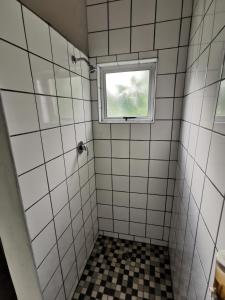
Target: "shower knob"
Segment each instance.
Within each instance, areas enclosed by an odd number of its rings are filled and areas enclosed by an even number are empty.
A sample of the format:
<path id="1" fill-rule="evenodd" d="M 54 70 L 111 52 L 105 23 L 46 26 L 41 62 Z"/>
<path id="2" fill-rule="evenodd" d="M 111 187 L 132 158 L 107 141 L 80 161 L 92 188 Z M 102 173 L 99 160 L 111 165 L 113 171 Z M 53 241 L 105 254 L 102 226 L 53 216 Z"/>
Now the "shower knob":
<path id="1" fill-rule="evenodd" d="M 84 141 L 80 141 L 78 144 L 77 149 L 79 154 L 82 154 L 84 152 L 82 151 L 87 151 L 87 146 L 84 146 L 86 145 L 82 142 Z"/>

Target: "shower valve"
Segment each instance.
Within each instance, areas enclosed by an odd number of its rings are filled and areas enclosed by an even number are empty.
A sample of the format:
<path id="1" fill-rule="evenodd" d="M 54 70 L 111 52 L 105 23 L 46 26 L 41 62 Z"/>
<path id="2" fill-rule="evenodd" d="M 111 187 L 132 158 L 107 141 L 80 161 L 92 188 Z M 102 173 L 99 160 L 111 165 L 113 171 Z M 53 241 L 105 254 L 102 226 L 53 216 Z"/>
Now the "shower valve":
<path id="1" fill-rule="evenodd" d="M 87 151 L 88 153 L 88 149 L 87 146 L 82 142 L 84 141 L 80 141 L 78 144 L 77 149 L 79 154 L 82 154 L 84 152 L 82 151 Z"/>

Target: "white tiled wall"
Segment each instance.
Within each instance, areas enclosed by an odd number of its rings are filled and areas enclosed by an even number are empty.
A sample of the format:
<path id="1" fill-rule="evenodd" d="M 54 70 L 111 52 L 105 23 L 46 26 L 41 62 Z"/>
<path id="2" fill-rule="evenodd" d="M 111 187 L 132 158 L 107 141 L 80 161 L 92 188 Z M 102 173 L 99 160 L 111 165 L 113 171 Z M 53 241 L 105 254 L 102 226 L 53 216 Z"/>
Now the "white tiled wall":
<path id="1" fill-rule="evenodd" d="M 60 299 L 71 299 L 75 288 L 94 243 L 98 230 L 95 181 L 92 128 L 89 75 L 86 65 L 78 63 L 75 67 L 71 62 L 71 55 L 84 56 L 81 52 L 70 44 L 58 33 L 30 11 L 14 0 L 2 0 L 0 14 L 0 85 L 2 102 L 14 160 L 25 214 L 43 299 L 47 300 Z M 78 156 L 76 148 L 77 143 L 82 139 L 89 148 L 89 152 Z"/>
<path id="2" fill-rule="evenodd" d="M 182 103 L 184 77 L 185 73 L 190 23 L 191 19 L 192 1 L 175 0 L 171 1 L 157 0 L 87 1 L 89 52 L 90 60 L 92 64 L 103 62 L 140 59 L 158 57 L 158 64 L 155 124 L 98 124 L 96 74 L 91 75 L 92 109 L 96 166 L 97 197 L 99 218 L 99 228 L 105 234 L 112 234 L 126 238 L 136 239 L 154 243 L 167 244 L 172 204 L 179 135 L 180 119 Z"/>
<path id="3" fill-rule="evenodd" d="M 185 92 L 179 149 L 178 167 L 177 171 L 170 237 L 170 250 L 175 299 L 198 299 L 196 300 L 211 299 L 208 287 L 212 286 L 215 266 L 215 258 L 217 251 L 225 248 L 225 227 L 224 223 L 225 215 L 224 205 L 225 183 L 224 179 L 225 161 L 224 156 L 225 150 L 224 123 L 215 123 L 215 113 L 220 83 L 224 78 L 225 32 L 225 2 L 218 0 L 198 0 L 194 2 L 190 44 L 188 51 L 187 73 L 185 83 Z"/>

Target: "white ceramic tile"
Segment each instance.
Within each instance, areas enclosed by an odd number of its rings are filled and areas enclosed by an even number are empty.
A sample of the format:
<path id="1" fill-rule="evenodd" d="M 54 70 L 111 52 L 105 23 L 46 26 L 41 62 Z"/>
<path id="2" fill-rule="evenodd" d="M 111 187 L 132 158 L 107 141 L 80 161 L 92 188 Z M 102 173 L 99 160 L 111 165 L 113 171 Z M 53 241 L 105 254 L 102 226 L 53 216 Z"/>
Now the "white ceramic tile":
<path id="1" fill-rule="evenodd" d="M 168 177 L 168 162 L 166 161 L 152 160 L 150 161 L 149 170 L 149 177 L 153 177 L 166 178 Z"/>
<path id="2" fill-rule="evenodd" d="M 95 168 L 97 173 L 110 174 L 111 174 L 111 159 L 107 158 L 95 158 Z"/>
<path id="3" fill-rule="evenodd" d="M 126 29 L 121 29 L 111 30 L 109 33 L 109 54 L 113 54 L 128 53 L 130 49 L 130 29 L 128 28 L 124 28 Z"/>
<path id="4" fill-rule="evenodd" d="M 155 0 L 133 0 L 132 3 L 132 25 L 140 25 L 149 23 L 153 23 L 155 20 Z"/>
<path id="5" fill-rule="evenodd" d="M 69 299 L 73 296 L 75 288 L 78 282 L 77 272 L 76 268 L 76 264 L 74 264 L 71 269 L 66 279 L 64 285 L 65 283 L 65 287 L 66 295 L 67 299 Z"/>
<path id="6" fill-rule="evenodd" d="M 36 266 L 39 266 L 42 261 L 56 242 L 56 238 L 54 228 L 53 222 L 51 222 L 36 238 L 32 243 L 32 247 L 34 256 L 34 261 L 35 259 Z"/>
<path id="7" fill-rule="evenodd" d="M 70 199 L 75 196 L 75 195 L 79 190 L 79 179 L 78 172 L 77 172 L 72 175 L 72 176 L 67 179 L 68 191 L 69 195 L 69 199 Z"/>
<path id="8" fill-rule="evenodd" d="M 147 212 L 147 222 L 148 224 L 159 225 L 163 226 L 164 222 L 164 212 L 159 211 L 155 211 L 149 210 Z"/>
<path id="9" fill-rule="evenodd" d="M 147 200 L 147 195 L 143 194 L 140 194 L 130 193 L 130 206 L 134 208 L 140 208 L 144 209 L 146 208 Z"/>
<path id="10" fill-rule="evenodd" d="M 70 223 L 71 222 L 70 215 L 69 206 L 67 205 L 59 212 L 55 218 L 55 224 L 57 237 L 59 238 L 65 230 Z"/>
<path id="11" fill-rule="evenodd" d="M 86 136 L 85 125 L 84 123 L 79 123 L 81 124 L 77 124 L 75 125 L 76 135 L 76 140 L 78 144 L 81 141 L 83 141 L 85 144 L 86 140 Z"/>
<path id="12" fill-rule="evenodd" d="M 125 207 L 120 207 L 114 206 L 113 209 L 113 215 L 114 219 L 126 221 L 129 221 L 129 208 Z"/>
<path id="13" fill-rule="evenodd" d="M 67 188 L 66 182 L 64 182 L 57 187 L 51 192 L 51 198 L 52 204 L 53 214 L 56 215 L 68 201 L 68 197 Z"/>
<path id="14" fill-rule="evenodd" d="M 71 97 L 72 92 L 71 90 L 70 75 L 69 71 L 66 70 L 62 68 L 55 65 L 54 67 L 55 73 L 55 77 L 56 85 L 57 95 L 63 97 Z"/>
<path id="15" fill-rule="evenodd" d="M 109 5 L 109 29 L 113 29 L 117 28 L 128 27 L 130 26 L 130 10 L 131 0 L 121 0 L 123 1 L 115 2 L 110 2 Z"/>
<path id="16" fill-rule="evenodd" d="M 114 140 L 110 143 L 112 143 L 112 157 L 124 158 L 128 158 L 129 154 L 129 142 L 127 141 L 120 141 Z"/>
<path id="17" fill-rule="evenodd" d="M 88 35 L 89 53 L 90 57 L 99 56 L 108 55 L 108 32 L 106 31 L 102 32 L 100 32 L 92 33 Z"/>
<path id="18" fill-rule="evenodd" d="M 148 177 L 148 161 L 146 160 L 131 159 L 130 162 L 130 174 L 131 176 L 135 176 Z"/>
<path id="19" fill-rule="evenodd" d="M 35 92 L 39 94 L 56 95 L 55 85 L 55 81 L 53 68 L 53 64 L 34 55 L 30 54 L 30 57 L 32 72 L 33 79 Z"/>
<path id="20" fill-rule="evenodd" d="M 62 235 L 58 241 L 58 247 L 59 251 L 60 259 L 62 259 L 66 252 L 69 248 L 73 240 L 73 238 L 71 226 L 69 226 Z"/>
<path id="21" fill-rule="evenodd" d="M 129 232 L 129 222 L 114 220 L 114 232 L 116 232 L 124 234 L 128 234 Z"/>
<path id="22" fill-rule="evenodd" d="M 71 124 L 75 121 L 73 119 L 73 115 L 72 100 L 71 99 L 63 98 L 59 98 L 58 101 L 59 109 L 60 121 L 61 125 Z"/>
<path id="23" fill-rule="evenodd" d="M 64 291 L 63 286 L 60 290 L 60 291 L 57 296 L 56 299 L 57 300 L 65 300 L 65 298 L 66 300 Z"/>
<path id="24" fill-rule="evenodd" d="M 144 209 L 140 209 L 130 208 L 130 221 L 141 223 L 145 223 L 146 221 L 146 210 Z"/>
<path id="25" fill-rule="evenodd" d="M 67 177 L 73 174 L 78 168 L 78 154 L 77 149 L 75 149 L 71 151 L 66 153 L 64 156 L 65 158 L 65 163 L 66 173 Z"/>
<path id="26" fill-rule="evenodd" d="M 52 60 L 51 46 L 50 41 L 49 28 L 47 24 L 37 16 L 29 10 L 27 8 L 23 7 L 23 13 L 26 32 L 26 36 L 29 50 L 34 53 L 49 60 Z"/>
<path id="27" fill-rule="evenodd" d="M 61 263 L 62 267 L 62 272 L 64 280 L 65 279 L 71 267 L 75 261 L 75 257 L 74 248 L 72 245 L 69 250 L 68 250 Z"/>
<path id="28" fill-rule="evenodd" d="M 11 140 L 12 150 L 13 152 L 17 173 L 20 174 L 33 168 L 43 163 L 43 155 L 41 143 L 40 133 L 32 133 L 30 134 L 23 135 L 12 137 Z"/>
<path id="29" fill-rule="evenodd" d="M 162 195 L 166 195 L 167 181 L 166 179 L 150 178 L 149 179 L 149 188 L 148 190 L 149 194 L 155 194 Z"/>
<path id="30" fill-rule="evenodd" d="M 54 272 L 56 270 L 59 263 L 59 259 L 58 254 L 57 247 L 55 246 L 48 255 L 44 261 L 40 266 L 37 271 L 41 288 L 41 290 L 43 290 L 47 283 L 48 283 Z"/>
<path id="31" fill-rule="evenodd" d="M 80 193 L 77 193 L 76 196 L 73 197 L 70 202 L 71 218 L 73 219 L 78 213 L 81 208 L 81 197 Z"/>
<path id="32" fill-rule="evenodd" d="M 130 180 L 130 192 L 137 193 L 147 193 L 147 178 L 131 177 Z"/>
<path id="33" fill-rule="evenodd" d="M 120 191 L 129 191 L 129 177 L 125 176 L 113 176 L 113 190 Z"/>
<path id="34" fill-rule="evenodd" d="M 23 25 L 22 13 L 21 8 L 21 4 L 12 0 L 4 0 L 1 2 L 0 21 L 0 37 L 24 48 L 26 48 L 26 43 L 24 30 Z"/>
<path id="35" fill-rule="evenodd" d="M 171 138 L 171 132 L 172 122 L 170 121 L 155 121 L 153 125 L 152 123 L 151 130 L 151 139 L 154 140 L 170 140 Z"/>
<path id="36" fill-rule="evenodd" d="M 127 159 L 112 159 L 112 174 L 119 175 L 129 175 L 129 160 Z"/>
<path id="37" fill-rule="evenodd" d="M 28 229 L 30 236 L 31 240 L 35 238 L 44 227 L 51 221 L 53 217 L 52 215 L 50 199 L 49 195 L 47 195 L 38 202 L 33 206 L 26 212 L 26 218 Z"/>
<path id="38" fill-rule="evenodd" d="M 28 54 L 24 51 L 3 41 L 0 41 L 0 63 L 1 67 L 0 74 L 0 88 L 5 89 L 17 90 L 29 92 L 33 92 L 32 82 L 30 70 L 29 65 Z"/>
<path id="39" fill-rule="evenodd" d="M 87 7 L 87 16 L 88 28 L 88 32 L 92 32 L 96 31 L 107 30 L 107 5 L 106 3 L 104 4 L 91 6 Z M 99 17 L 96 17 L 97 16 Z"/>
<path id="40" fill-rule="evenodd" d="M 155 48 L 158 49 L 168 48 L 173 47 L 178 47 L 180 22 L 179 20 L 173 21 L 164 22 L 160 23 L 156 23 L 155 43 Z"/>
<path id="41" fill-rule="evenodd" d="M 113 191 L 113 204 L 119 206 L 124 206 L 128 207 L 129 205 L 129 193 L 125 192 L 117 192 Z"/>
<path id="42" fill-rule="evenodd" d="M 81 77 L 78 75 L 74 73 L 70 73 L 71 79 L 72 96 L 73 98 L 77 98 L 82 99 L 83 94 L 82 93 L 82 86 Z"/>
<path id="43" fill-rule="evenodd" d="M 177 57 L 178 49 L 176 48 L 174 49 L 170 49 L 160 50 L 159 52 L 158 71 L 159 74 L 168 73 L 176 73 L 177 61 Z"/>
<path id="44" fill-rule="evenodd" d="M 87 183 L 89 182 L 85 183 L 81 189 L 81 193 L 82 205 L 84 205 L 89 198 L 90 196 L 90 192 L 89 183 Z"/>
<path id="45" fill-rule="evenodd" d="M 49 186 L 51 190 L 64 180 L 65 180 L 65 171 L 63 157 L 61 156 L 51 161 L 46 164 L 48 180 L 49 182 Z"/>
<path id="46" fill-rule="evenodd" d="M 108 219 L 99 218 L 99 230 L 101 230 L 112 231 L 113 225 L 113 221 Z"/>
<path id="47" fill-rule="evenodd" d="M 191 18 L 184 18 L 186 19 L 182 19 L 181 29 L 180 38 L 180 46 L 187 46 L 189 41 L 189 34 L 190 30 Z"/>
<path id="48" fill-rule="evenodd" d="M 162 0 L 159 0 L 157 3 L 157 9 L 156 20 L 158 21 L 162 21 L 176 19 L 181 17 L 182 9 L 182 1 L 180 0 L 175 0 L 171 3 L 166 2 Z"/>
<path id="49" fill-rule="evenodd" d="M 174 99 L 168 98 L 161 98 L 163 99 L 158 98 L 157 100 L 156 98 L 156 109 L 155 116 L 156 120 L 161 119 L 172 119 L 173 110 L 174 108 L 174 112 L 176 107 L 175 105 L 175 101 L 172 100 Z M 151 127 L 153 128 L 153 127 L 155 124 Z M 178 102 L 181 103 L 181 101 Z M 174 114 L 175 116 L 175 111 Z M 179 117 L 180 119 L 180 116 Z"/>
<path id="50" fill-rule="evenodd" d="M 64 152 L 66 152 L 76 147 L 75 132 L 74 125 L 68 125 L 70 126 L 65 126 L 61 127 L 61 131 L 62 137 L 63 148 Z"/>
<path id="51" fill-rule="evenodd" d="M 80 230 L 83 225 L 83 222 L 82 211 L 79 211 L 79 212 L 72 222 L 73 233 L 74 237 L 76 237 Z"/>
<path id="52" fill-rule="evenodd" d="M 147 207 L 148 209 L 157 210 L 163 210 L 164 212 L 165 208 L 166 198 L 165 196 L 152 195 L 148 195 L 148 203 Z"/>
<path id="53" fill-rule="evenodd" d="M 147 225 L 146 230 L 146 236 L 154 239 L 162 239 L 163 231 L 163 227 L 159 226 L 151 225 Z"/>
<path id="54" fill-rule="evenodd" d="M 170 142 L 164 141 L 152 141 L 150 144 L 150 158 L 153 159 L 161 159 L 168 160 L 170 151 Z"/>
<path id="55" fill-rule="evenodd" d="M 98 189 L 97 194 L 98 203 L 103 204 L 108 204 L 108 205 L 112 204 L 112 193 L 111 191 L 107 191 L 99 190 Z"/>
<path id="56" fill-rule="evenodd" d="M 20 190 L 22 198 L 24 209 L 26 209 L 42 197 L 48 192 L 48 188 L 46 174 L 44 166 L 41 166 L 19 177 L 19 182 Z"/>
<path id="57" fill-rule="evenodd" d="M 129 129 L 130 126 L 127 124 L 112 124 L 111 127 L 112 139 L 129 139 L 130 130 Z"/>
<path id="58" fill-rule="evenodd" d="M 101 124 L 97 122 L 93 122 L 93 127 L 94 135 L 95 139 L 108 139 L 110 135 L 110 125 L 108 124 Z"/>
<path id="59" fill-rule="evenodd" d="M 57 98 L 54 97 L 42 96 L 37 95 L 36 98 L 38 113 L 39 118 L 40 126 L 41 129 L 45 129 L 58 126 L 59 124 L 59 116 L 57 102 Z"/>
<path id="60" fill-rule="evenodd" d="M 51 129 L 45 130 L 41 132 L 43 147 L 45 159 L 47 161 L 61 155 L 62 153 L 62 146 L 60 129 L 58 128 L 53 128 L 55 129 Z"/>
<path id="61" fill-rule="evenodd" d="M 83 245 L 79 254 L 77 257 L 77 261 L 78 269 L 79 276 L 81 276 L 84 268 L 85 266 L 86 253 L 85 245 Z"/>
<path id="62" fill-rule="evenodd" d="M 153 48 L 154 29 L 154 25 L 145 25 L 143 26 L 133 27 L 132 30 L 132 36 L 131 34 L 132 41 L 131 46 L 132 52 L 145 51 L 152 50 Z M 148 38 L 145 37 L 148 36 Z"/>
<path id="63" fill-rule="evenodd" d="M 59 291 L 62 284 L 62 277 L 60 268 L 59 266 L 56 272 L 55 272 L 48 285 L 46 289 L 44 290 L 43 295 L 44 300 L 53 299 L 55 299 Z"/>
<path id="64" fill-rule="evenodd" d="M 198 250 L 204 270 L 207 277 L 208 278 L 212 261 L 214 246 L 213 242 L 205 225 L 200 215 L 197 235 L 196 242 L 196 246 Z"/>
<path id="65" fill-rule="evenodd" d="M 173 75 L 158 75 L 157 77 L 157 81 L 156 96 L 160 98 L 161 97 L 167 98 L 168 97 L 172 97 L 174 96 L 174 92 L 175 76 Z"/>
<path id="66" fill-rule="evenodd" d="M 82 209 L 83 209 L 83 214 L 84 222 L 86 222 L 89 217 L 90 219 L 91 208 L 91 204 L 89 199 L 85 204 Z M 89 233 L 89 230 L 88 231 Z"/>
<path id="67" fill-rule="evenodd" d="M 130 144 L 130 156 L 131 158 L 148 159 L 149 157 L 149 142 L 145 141 L 131 141 Z"/>
<path id="68" fill-rule="evenodd" d="M 68 69 L 69 68 L 68 59 L 67 41 L 57 32 L 53 29 L 51 27 L 50 31 L 51 41 L 52 44 L 53 60 L 56 64 L 60 65 Z"/>
<path id="69" fill-rule="evenodd" d="M 97 174 L 96 177 L 96 188 L 99 189 L 108 189 L 110 190 L 112 188 L 111 177 L 110 175 L 103 175 Z"/>
<path id="70" fill-rule="evenodd" d="M 206 179 L 204 187 L 203 195 L 202 200 L 201 211 L 203 218 L 205 221 L 212 237 L 215 242 L 216 238 L 216 237 L 220 219 L 221 209 L 222 211 L 223 198 L 214 187 L 210 182 L 208 179 Z"/>
<path id="71" fill-rule="evenodd" d="M 108 218 L 112 218 L 112 206 L 108 205 L 102 205 L 98 204 L 98 215 L 99 217 Z"/>
<path id="72" fill-rule="evenodd" d="M 84 244 L 85 240 L 85 233 L 83 228 L 82 227 L 80 231 L 77 235 L 75 239 L 75 249 L 77 255 L 81 249 L 83 244 Z"/>
<path id="73" fill-rule="evenodd" d="M 213 134 L 212 136 L 212 140 L 209 155 L 207 170 L 207 174 L 213 182 L 223 194 L 225 190 L 225 186 L 223 178 L 224 178 L 225 174 L 224 175 L 225 169 L 225 160 L 224 156 L 225 138 L 222 136 L 217 134 Z"/>
<path id="74" fill-rule="evenodd" d="M 19 93 L 3 92 L 2 95 L 2 100 L 8 129 L 10 135 L 15 134 L 26 133 L 24 132 L 34 131 L 39 129 L 37 113 L 36 108 L 35 99 L 33 95 Z"/>
<path id="75" fill-rule="evenodd" d="M 136 236 L 145 236 L 145 224 L 136 223 L 130 222 L 130 234 L 132 234 Z"/>
<path id="76" fill-rule="evenodd" d="M 149 140 L 150 136 L 150 125 L 148 124 L 131 124 L 131 139 L 136 140 Z"/>

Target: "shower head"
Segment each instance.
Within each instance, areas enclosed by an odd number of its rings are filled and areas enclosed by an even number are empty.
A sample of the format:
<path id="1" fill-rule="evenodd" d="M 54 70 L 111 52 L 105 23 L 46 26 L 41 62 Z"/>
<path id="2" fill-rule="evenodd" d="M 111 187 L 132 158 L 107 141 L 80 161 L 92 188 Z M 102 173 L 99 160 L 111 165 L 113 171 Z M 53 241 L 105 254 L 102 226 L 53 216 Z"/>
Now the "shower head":
<path id="1" fill-rule="evenodd" d="M 94 73 L 96 71 L 96 67 L 95 67 L 92 65 L 90 63 L 87 59 L 83 57 L 77 58 L 73 55 L 72 54 L 71 59 L 73 64 L 75 64 L 79 61 L 85 61 L 89 67 L 89 73 Z"/>

